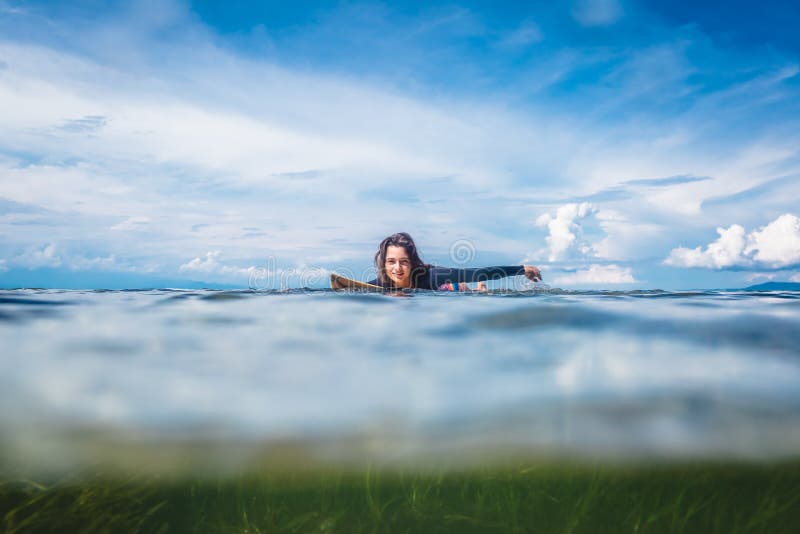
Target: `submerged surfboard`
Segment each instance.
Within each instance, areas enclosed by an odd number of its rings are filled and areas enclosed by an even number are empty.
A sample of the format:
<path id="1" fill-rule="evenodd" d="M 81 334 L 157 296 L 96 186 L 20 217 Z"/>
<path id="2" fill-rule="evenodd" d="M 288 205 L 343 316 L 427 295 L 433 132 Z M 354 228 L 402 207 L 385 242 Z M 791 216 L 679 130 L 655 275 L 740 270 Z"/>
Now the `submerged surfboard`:
<path id="1" fill-rule="evenodd" d="M 382 291 L 385 289 L 380 286 L 375 285 L 351 279 L 332 273 L 330 274 L 330 284 L 332 289 L 337 290 L 347 290 L 370 291 Z"/>

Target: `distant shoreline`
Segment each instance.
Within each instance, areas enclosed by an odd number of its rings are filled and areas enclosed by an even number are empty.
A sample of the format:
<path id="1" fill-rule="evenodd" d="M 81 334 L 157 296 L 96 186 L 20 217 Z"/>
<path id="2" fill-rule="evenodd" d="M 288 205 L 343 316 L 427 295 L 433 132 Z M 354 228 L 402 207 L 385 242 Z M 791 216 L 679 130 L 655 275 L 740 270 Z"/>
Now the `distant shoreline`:
<path id="1" fill-rule="evenodd" d="M 800 291 L 800 283 L 792 282 L 768 282 L 747 287 L 742 290 L 749 291 Z"/>

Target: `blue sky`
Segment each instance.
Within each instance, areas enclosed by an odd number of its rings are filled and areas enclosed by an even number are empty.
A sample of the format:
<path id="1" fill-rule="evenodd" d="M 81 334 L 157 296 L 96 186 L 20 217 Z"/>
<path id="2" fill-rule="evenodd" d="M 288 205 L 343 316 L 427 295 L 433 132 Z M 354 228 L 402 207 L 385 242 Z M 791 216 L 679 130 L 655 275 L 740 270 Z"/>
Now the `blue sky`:
<path id="1" fill-rule="evenodd" d="M 445 3 L 305 2 L 302 8 L 283 2 L 191 2 L 163 1 L 50 3 L 0 0 L 0 286 L 77 287 L 189 286 L 195 281 L 245 287 L 254 275 L 268 285 L 325 285 L 327 272 L 337 270 L 366 278 L 377 243 L 390 232 L 407 231 L 415 237 L 426 261 L 443 265 L 538 264 L 550 285 L 607 289 L 739 287 L 769 280 L 800 280 L 800 21 L 797 2 L 663 2 L 581 0 L 573 2 Z"/>

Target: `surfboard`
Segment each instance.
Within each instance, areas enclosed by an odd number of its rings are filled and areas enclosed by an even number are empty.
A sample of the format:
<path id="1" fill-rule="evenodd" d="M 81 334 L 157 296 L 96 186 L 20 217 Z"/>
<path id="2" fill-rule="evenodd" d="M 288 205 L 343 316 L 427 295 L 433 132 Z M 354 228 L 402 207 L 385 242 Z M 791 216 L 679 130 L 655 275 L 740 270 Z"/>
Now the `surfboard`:
<path id="1" fill-rule="evenodd" d="M 332 273 L 331 272 L 330 279 L 331 289 L 339 290 L 376 291 L 382 291 L 385 289 L 380 286 L 375 285 L 351 279 Z"/>

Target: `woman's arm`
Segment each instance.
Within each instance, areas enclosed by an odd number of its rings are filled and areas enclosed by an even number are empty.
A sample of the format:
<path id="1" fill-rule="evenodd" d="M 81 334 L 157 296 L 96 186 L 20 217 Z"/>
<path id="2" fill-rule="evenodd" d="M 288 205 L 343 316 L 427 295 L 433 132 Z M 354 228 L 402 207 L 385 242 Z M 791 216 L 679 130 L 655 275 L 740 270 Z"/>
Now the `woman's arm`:
<path id="1" fill-rule="evenodd" d="M 499 266 L 463 269 L 440 267 L 430 267 L 428 271 L 429 289 L 436 289 L 449 284 L 452 289 L 454 283 L 461 284 L 478 282 L 479 284 L 489 280 L 496 280 L 511 276 L 523 275 L 535 282 L 542 280 L 541 273 L 537 267 L 530 265 L 522 265 L 518 266 Z M 367 283 L 374 285 L 382 285 L 375 279 Z M 478 290 L 485 290 L 485 286 L 478 285 Z M 470 289 L 459 286 L 459 290 Z"/>
<path id="2" fill-rule="evenodd" d="M 524 275 L 534 281 L 541 281 L 541 274 L 539 269 L 534 266 L 524 265 L 518 266 L 498 266 L 478 268 L 461 269 L 442 267 L 430 267 L 429 272 L 432 287 L 436 288 L 445 284 L 461 283 L 484 282 L 490 280 L 496 280 L 511 276 Z"/>

